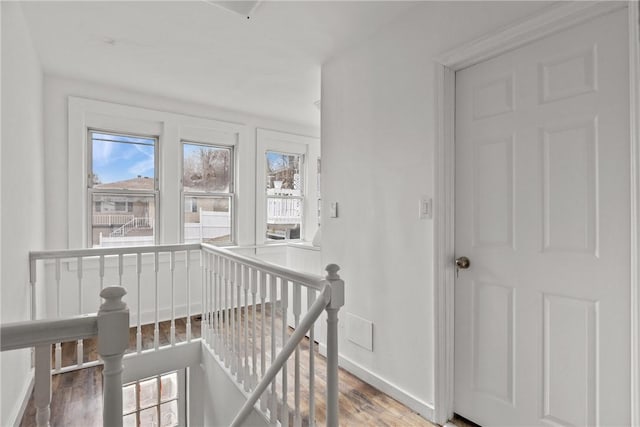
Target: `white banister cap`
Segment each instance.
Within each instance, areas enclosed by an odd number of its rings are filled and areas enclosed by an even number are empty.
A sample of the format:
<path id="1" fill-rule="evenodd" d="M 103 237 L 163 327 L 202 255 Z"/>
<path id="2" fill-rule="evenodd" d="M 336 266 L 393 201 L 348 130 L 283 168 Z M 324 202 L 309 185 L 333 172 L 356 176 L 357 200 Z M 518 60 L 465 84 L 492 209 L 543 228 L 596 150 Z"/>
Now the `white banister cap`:
<path id="1" fill-rule="evenodd" d="M 99 311 L 100 312 L 123 310 L 127 308 L 126 303 L 122 301 L 122 297 L 127 294 L 126 288 L 119 286 L 109 286 L 111 287 L 106 287 L 100 292 L 100 296 L 105 300 L 101 305 Z"/>
<path id="2" fill-rule="evenodd" d="M 340 276 L 338 274 L 339 269 L 340 271 L 340 266 L 336 264 L 328 264 L 325 269 L 328 273 L 326 277 L 327 280 L 339 280 Z"/>

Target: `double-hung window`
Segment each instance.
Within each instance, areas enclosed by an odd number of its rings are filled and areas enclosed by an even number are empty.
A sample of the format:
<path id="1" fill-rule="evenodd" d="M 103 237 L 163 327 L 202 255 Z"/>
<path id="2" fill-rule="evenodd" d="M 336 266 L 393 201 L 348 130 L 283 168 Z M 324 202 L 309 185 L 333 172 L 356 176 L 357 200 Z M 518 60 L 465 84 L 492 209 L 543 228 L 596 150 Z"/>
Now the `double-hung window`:
<path id="1" fill-rule="evenodd" d="M 151 245 L 156 242 L 156 230 L 158 207 L 158 196 L 157 161 L 158 141 L 157 137 L 116 133 L 97 130 L 88 130 L 88 158 L 89 162 L 88 185 L 89 218 L 88 243 L 91 247 Z"/>
<path id="2" fill-rule="evenodd" d="M 266 158 L 266 236 L 266 240 L 281 240 L 300 239 L 302 235 L 304 203 L 304 192 L 303 171 L 304 155 L 297 153 L 289 153 L 267 150 L 265 154 Z"/>
<path id="3" fill-rule="evenodd" d="M 183 242 L 188 243 L 202 242 L 219 244 L 233 242 L 234 182 L 234 171 L 233 146 L 220 146 L 183 141 L 183 172 L 182 177 L 183 227 Z"/>
<path id="4" fill-rule="evenodd" d="M 256 176 L 256 243 L 272 243 L 280 241 L 295 240 L 311 241 L 317 228 L 317 199 L 314 195 L 315 180 L 318 164 L 316 160 L 320 155 L 319 139 L 315 138 L 263 129 L 257 130 Z"/>

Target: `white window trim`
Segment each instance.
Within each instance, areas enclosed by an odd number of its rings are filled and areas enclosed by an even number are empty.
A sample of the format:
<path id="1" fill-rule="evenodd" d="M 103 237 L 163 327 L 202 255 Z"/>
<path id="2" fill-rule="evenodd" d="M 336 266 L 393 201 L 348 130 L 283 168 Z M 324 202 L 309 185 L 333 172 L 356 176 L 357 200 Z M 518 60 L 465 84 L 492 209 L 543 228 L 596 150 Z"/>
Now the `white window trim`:
<path id="1" fill-rule="evenodd" d="M 68 188 L 67 207 L 68 247 L 75 248 L 87 247 L 88 237 L 88 200 L 87 182 L 89 169 L 87 147 L 88 129 L 97 129 L 143 135 L 154 135 L 158 137 L 158 168 L 157 172 L 159 196 L 158 216 L 160 223 L 156 225 L 156 243 L 177 243 L 181 241 L 181 182 L 182 140 L 208 142 L 217 145 L 234 145 L 236 190 L 238 194 L 238 146 L 249 139 L 246 125 L 203 118 L 76 97 L 68 97 Z M 235 207 L 236 212 L 240 210 L 239 202 Z"/>
<path id="2" fill-rule="evenodd" d="M 181 161 L 180 174 L 180 195 L 182 206 L 180 216 L 180 242 L 184 242 L 185 212 L 185 197 L 201 197 L 205 198 L 230 197 L 231 225 L 231 234 L 229 242 L 224 242 L 223 245 L 237 245 L 237 227 L 238 223 L 236 190 L 237 186 L 236 182 L 238 178 L 237 174 L 238 164 L 236 151 L 237 145 L 237 139 L 232 145 L 227 141 L 214 142 L 210 140 L 206 142 L 184 139 L 180 140 L 180 147 L 181 151 L 180 156 Z M 232 180 L 229 193 L 201 192 L 203 193 L 185 193 L 183 184 L 184 168 L 184 145 L 198 145 L 215 148 L 231 148 L 231 164 Z"/>
<path id="3" fill-rule="evenodd" d="M 281 243 L 281 240 L 271 241 L 266 239 L 266 202 L 267 198 L 266 191 L 266 151 L 273 151 L 304 155 L 303 176 L 303 215 L 301 231 L 301 239 L 287 240 L 288 241 L 311 241 L 317 229 L 317 200 L 316 193 L 317 159 L 320 155 L 320 140 L 317 138 L 263 129 L 257 129 L 256 174 L 256 244 L 268 244 Z"/>
<path id="4" fill-rule="evenodd" d="M 159 217 L 160 196 L 159 187 L 159 179 L 158 175 L 159 169 L 159 154 L 160 150 L 159 137 L 156 135 L 146 135 L 129 133 L 125 134 L 119 132 L 102 129 L 87 128 L 87 146 L 85 147 L 87 151 L 87 204 L 86 208 L 87 218 L 87 247 L 93 247 L 93 223 L 92 212 L 93 206 L 92 197 L 97 194 L 106 195 L 114 195 L 153 196 L 154 204 L 154 225 L 153 230 L 154 244 L 158 244 L 158 233 L 157 226 L 160 222 Z M 105 190 L 95 189 L 94 186 L 89 184 L 93 179 L 94 175 L 93 166 L 93 155 L 92 142 L 89 135 L 92 133 L 102 133 L 106 134 L 146 138 L 154 140 L 154 188 L 150 190 L 121 190 L 113 189 Z"/>

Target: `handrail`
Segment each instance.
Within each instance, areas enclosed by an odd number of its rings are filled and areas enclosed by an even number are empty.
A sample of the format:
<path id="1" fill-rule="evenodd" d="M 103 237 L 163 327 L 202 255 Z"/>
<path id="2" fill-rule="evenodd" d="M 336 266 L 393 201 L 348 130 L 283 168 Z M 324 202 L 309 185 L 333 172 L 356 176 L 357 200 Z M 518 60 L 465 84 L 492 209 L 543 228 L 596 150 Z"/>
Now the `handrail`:
<path id="1" fill-rule="evenodd" d="M 0 351 L 5 351 L 76 340 L 92 337 L 98 335 L 98 318 L 96 313 L 92 314 L 76 316 L 60 319 L 50 319 L 18 322 L 0 325 Z"/>
<path id="2" fill-rule="evenodd" d="M 117 229 L 111 232 L 110 236 L 116 236 L 120 235 L 124 236 L 126 234 L 126 230 L 125 232 L 127 226 L 132 224 L 133 223 L 135 224 L 136 219 L 135 215 L 131 220 L 128 221 Z"/>
<path id="3" fill-rule="evenodd" d="M 319 291 L 324 291 L 325 280 L 322 276 L 304 273 L 285 267 L 273 263 L 242 255 L 233 252 L 227 249 L 204 243 L 201 243 L 202 248 L 211 252 L 217 253 L 230 260 L 242 263 L 270 274 L 273 274 L 283 278 L 303 285 Z"/>
<path id="4" fill-rule="evenodd" d="M 249 401 L 236 417 L 238 423 L 245 419 L 260 398 L 260 412 L 270 414 L 271 422 L 288 420 L 290 407 L 294 412 L 294 425 L 301 421 L 300 402 L 300 342 L 309 333 L 309 391 L 309 421 L 314 423 L 314 337 L 313 326 L 324 309 L 327 314 L 326 343 L 327 351 L 326 389 L 327 393 L 326 416 L 327 426 L 338 426 L 338 311 L 344 304 L 344 282 L 337 273 L 340 267 L 332 263 L 326 267 L 327 277 L 304 273 L 283 266 L 234 252 L 234 248 L 225 248 L 203 243 L 37 251 L 29 253 L 33 305 L 35 298 L 37 261 L 55 262 L 46 273 L 54 278 L 57 291 L 57 315 L 61 314 L 61 284 L 70 274 L 77 285 L 78 313 L 83 313 L 83 286 L 90 281 L 99 282 L 100 287 L 115 276 L 120 284 L 135 274 L 131 289 L 137 291 L 137 352 L 142 350 L 141 320 L 142 280 L 151 277 L 155 299 L 146 305 L 155 305 L 151 312 L 154 317 L 154 349 L 160 346 L 159 320 L 159 303 L 160 285 L 171 291 L 171 346 L 175 345 L 175 291 L 186 286 L 186 331 L 191 331 L 191 269 L 195 267 L 190 251 L 199 252 L 201 289 L 200 310 L 202 314 L 201 335 L 203 343 L 211 348 L 246 394 Z M 75 341 L 78 358 L 77 368 L 83 367 L 83 332 L 63 338 L 42 332 L 41 343 L 36 346 L 36 359 L 40 361 L 41 371 L 51 374 L 51 343 L 55 343 L 56 372 L 62 372 L 62 341 Z M 287 360 L 294 352 L 294 407 L 287 402 Z M 55 326 L 44 325 L 47 321 L 31 322 L 31 327 L 41 327 L 45 330 L 61 328 L 68 319 L 60 319 Z M 91 275 L 85 276 L 83 266 L 91 257 L 100 263 Z M 278 403 L 275 377 L 282 374 L 282 402 Z M 77 257 L 77 268 L 66 272 L 60 265 Z M 143 255 L 155 255 L 153 268 L 143 268 Z M 270 330 L 270 366 L 265 366 L 268 349 L 265 330 Z M 111 368 L 104 371 L 118 376 L 119 362 L 110 362 Z M 176 268 L 176 254 L 185 253 L 183 265 Z M 123 328 L 129 328 L 128 309 L 126 318 L 121 318 Z M 117 264 L 106 263 L 107 257 L 118 257 Z M 135 256 L 134 263 L 123 263 L 127 256 Z M 185 285 L 175 283 L 185 272 Z M 280 335 L 283 348 L 278 353 L 277 345 Z M 165 253 L 169 256 L 166 264 L 159 259 Z M 21 333 L 14 329 L 15 335 L 30 336 L 31 332 Z M 98 312 L 98 338 L 102 333 Z M 48 400 L 41 396 L 42 407 L 48 405 Z M 305 287 L 307 303 L 301 305 Z M 281 320 L 276 333 L 276 319 L 281 316 Z M 256 315 L 260 303 L 260 325 Z M 295 328 L 292 335 L 288 329 L 292 324 Z M 259 370 L 257 352 L 261 353 Z M 267 316 L 263 307 L 271 308 Z M 263 395 L 270 383 L 271 390 Z M 82 321 L 90 316 L 78 316 Z M 92 329 L 88 336 L 95 335 Z"/>
<path id="5" fill-rule="evenodd" d="M 122 237 L 126 235 L 131 230 L 144 227 L 148 228 L 153 227 L 153 218 L 147 217 L 133 217 L 133 218 L 121 226 L 117 229 L 111 232 L 110 236 L 113 237 L 121 236 Z"/>
<path id="6" fill-rule="evenodd" d="M 5 324 L 0 326 L 0 350 L 5 351 L 31 347 L 35 347 L 34 358 L 34 384 L 33 399 L 36 410 L 35 418 L 37 427 L 50 427 L 51 379 L 51 344 L 57 344 L 61 341 L 77 340 L 97 336 L 97 350 L 103 362 L 103 426 L 118 427 L 123 426 L 122 369 L 122 360 L 128 345 L 129 331 L 129 310 L 122 298 L 126 293 L 125 288 L 117 286 L 103 288 L 99 296 L 104 299 L 97 314 L 91 314 L 58 319 L 51 319 Z"/>
<path id="7" fill-rule="evenodd" d="M 85 256 L 89 257 L 93 256 L 120 255 L 143 253 L 155 253 L 177 251 L 198 250 L 202 247 L 200 243 L 195 243 L 191 244 L 171 244 L 147 246 L 131 246 L 121 247 L 99 248 L 72 249 L 62 250 L 30 251 L 29 256 L 30 261 L 41 259 L 70 258 L 74 257 Z"/>
<path id="8" fill-rule="evenodd" d="M 244 404 L 234 419 L 231 424 L 232 427 L 241 426 L 251 412 L 263 393 L 274 379 L 282 367 L 287 361 L 298 345 L 305 337 L 320 315 L 330 302 L 331 294 L 331 287 L 325 283 L 325 285 L 320 294 L 282 349 L 270 366 L 255 389 Z"/>

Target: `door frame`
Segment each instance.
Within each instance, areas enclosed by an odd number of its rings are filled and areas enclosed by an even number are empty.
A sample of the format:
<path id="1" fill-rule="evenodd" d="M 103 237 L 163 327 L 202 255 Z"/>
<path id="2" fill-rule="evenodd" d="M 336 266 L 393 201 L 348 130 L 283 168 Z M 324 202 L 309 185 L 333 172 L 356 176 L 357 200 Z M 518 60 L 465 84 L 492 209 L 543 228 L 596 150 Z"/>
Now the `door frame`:
<path id="1" fill-rule="evenodd" d="M 627 7 L 629 27 L 630 126 L 630 189 L 631 213 L 630 243 L 631 365 L 631 425 L 640 427 L 640 260 L 640 227 L 638 223 L 640 216 L 640 7 L 637 1 L 630 0 L 626 2 L 612 2 L 606 1 L 590 2 L 576 1 L 552 6 L 533 16 L 444 53 L 435 59 L 435 118 L 436 126 L 434 218 L 434 341 L 434 422 L 443 425 L 453 416 L 454 390 L 454 294 L 455 180 L 455 77 L 456 71 L 487 60 L 506 52 L 599 16 Z"/>

